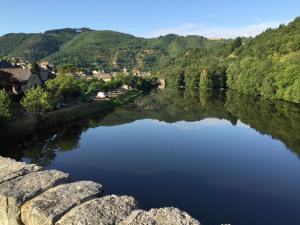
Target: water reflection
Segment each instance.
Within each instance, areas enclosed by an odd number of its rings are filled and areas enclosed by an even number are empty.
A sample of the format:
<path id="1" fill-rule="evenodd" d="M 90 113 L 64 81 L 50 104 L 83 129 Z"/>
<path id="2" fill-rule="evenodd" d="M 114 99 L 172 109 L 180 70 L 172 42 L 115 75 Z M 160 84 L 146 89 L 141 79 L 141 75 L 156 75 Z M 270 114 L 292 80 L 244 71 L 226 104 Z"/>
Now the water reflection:
<path id="1" fill-rule="evenodd" d="M 139 99 L 134 103 L 119 108 L 104 115 L 91 117 L 75 123 L 52 129 L 42 130 L 25 134 L 18 134 L 6 136 L 0 143 L 0 154 L 20 160 L 24 158 L 29 161 L 44 166 L 48 165 L 56 156 L 56 152 L 71 151 L 79 147 L 82 133 L 91 128 L 101 126 L 112 126 L 124 124 L 143 119 L 153 119 L 170 123 L 174 123 L 178 121 L 200 121 L 206 118 L 210 118 L 225 119 L 233 125 L 237 124 L 238 120 L 263 134 L 269 135 L 273 138 L 281 141 L 292 151 L 300 156 L 300 107 L 297 105 L 279 101 L 268 101 L 261 99 L 254 99 L 244 96 L 240 96 L 233 92 L 204 94 L 203 93 L 173 90 L 165 90 L 163 91 L 157 91 Z"/>
<path id="2" fill-rule="evenodd" d="M 300 109 L 298 105 L 281 102 L 269 102 L 262 99 L 253 99 L 230 92 L 225 93 L 214 93 L 180 92 L 176 90 L 166 90 L 151 93 L 126 106 L 120 107 L 111 112 L 99 115 L 55 128 L 23 134 L 7 135 L 0 143 L 0 155 L 36 163 L 43 166 L 68 172 L 77 180 L 93 180 L 104 184 L 108 193 L 135 195 L 142 208 L 174 206 L 183 209 L 206 224 L 219 225 L 223 223 L 249 225 L 283 224 L 288 225 L 300 224 L 300 214 L 298 213 L 300 205 L 300 136 Z"/>

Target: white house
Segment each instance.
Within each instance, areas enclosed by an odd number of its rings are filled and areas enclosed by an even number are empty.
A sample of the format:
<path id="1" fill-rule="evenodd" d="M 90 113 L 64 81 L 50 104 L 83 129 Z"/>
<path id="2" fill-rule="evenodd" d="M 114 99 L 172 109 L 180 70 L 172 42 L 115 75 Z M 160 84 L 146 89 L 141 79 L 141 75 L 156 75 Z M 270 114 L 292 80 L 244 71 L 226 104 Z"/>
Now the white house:
<path id="1" fill-rule="evenodd" d="M 104 98 L 109 97 L 109 94 L 106 92 L 98 92 L 98 93 L 96 97 L 96 98 L 100 98 L 100 99 Z"/>

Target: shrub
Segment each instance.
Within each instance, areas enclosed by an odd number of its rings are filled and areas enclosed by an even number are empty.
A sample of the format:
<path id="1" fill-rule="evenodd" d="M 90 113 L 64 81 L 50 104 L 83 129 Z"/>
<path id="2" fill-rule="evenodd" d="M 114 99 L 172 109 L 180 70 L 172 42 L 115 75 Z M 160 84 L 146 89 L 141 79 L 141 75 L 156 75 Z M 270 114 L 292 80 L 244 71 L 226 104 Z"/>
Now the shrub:
<path id="1" fill-rule="evenodd" d="M 0 117 L 9 118 L 11 115 L 10 110 L 11 100 L 9 94 L 4 91 L 0 91 Z"/>
<path id="2" fill-rule="evenodd" d="M 52 107 L 50 96 L 48 92 L 44 90 L 40 87 L 35 88 L 37 89 L 29 89 L 29 90 L 25 92 L 25 96 L 21 99 L 21 104 L 24 108 L 26 111 L 36 113 L 39 115 L 41 115 L 46 112 L 50 110 L 53 106 Z"/>

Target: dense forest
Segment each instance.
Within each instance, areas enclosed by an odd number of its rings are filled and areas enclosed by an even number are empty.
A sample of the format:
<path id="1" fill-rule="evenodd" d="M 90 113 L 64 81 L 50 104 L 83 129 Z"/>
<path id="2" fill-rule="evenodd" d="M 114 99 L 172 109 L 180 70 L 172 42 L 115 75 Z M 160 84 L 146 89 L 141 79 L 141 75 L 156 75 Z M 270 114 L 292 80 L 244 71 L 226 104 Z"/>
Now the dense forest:
<path id="1" fill-rule="evenodd" d="M 287 25 L 281 25 L 275 29 L 269 29 L 254 38 L 240 38 L 225 40 L 212 40 L 199 36 L 188 36 L 184 37 L 172 34 L 150 39 L 135 37 L 131 35 L 112 31 L 95 31 L 87 28 L 79 29 L 67 29 L 53 30 L 38 34 L 8 34 L 0 37 L 0 56 L 25 58 L 32 61 L 47 60 L 57 64 L 74 64 L 78 67 L 88 67 L 110 71 L 119 71 L 125 67 L 130 70 L 135 69 L 142 71 L 150 71 L 155 75 L 166 79 L 168 86 L 179 87 L 204 91 L 219 89 L 230 89 L 253 96 L 261 96 L 268 99 L 280 99 L 300 103 L 300 16 Z"/>
<path id="2" fill-rule="evenodd" d="M 269 29 L 254 38 L 248 39 L 237 38 L 234 40 L 225 42 L 220 46 L 213 46 L 203 49 L 197 49 L 184 52 L 174 58 L 170 58 L 162 62 L 157 68 L 157 73 L 165 77 L 171 85 L 183 86 L 187 88 L 197 88 L 203 91 L 228 88 L 246 94 L 253 96 L 261 96 L 268 99 L 279 99 L 293 102 L 300 103 L 300 16 L 287 25 L 281 25 L 276 29 Z"/>

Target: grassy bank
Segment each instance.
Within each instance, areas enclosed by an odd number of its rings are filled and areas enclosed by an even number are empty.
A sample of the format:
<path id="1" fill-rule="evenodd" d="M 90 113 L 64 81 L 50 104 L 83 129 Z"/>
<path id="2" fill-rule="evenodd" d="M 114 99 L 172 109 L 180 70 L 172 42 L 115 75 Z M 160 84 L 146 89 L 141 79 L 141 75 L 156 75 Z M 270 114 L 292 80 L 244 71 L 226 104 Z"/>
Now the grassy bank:
<path id="1" fill-rule="evenodd" d="M 88 103 L 83 103 L 76 105 L 72 107 L 50 112 L 44 114 L 41 118 L 37 118 L 34 114 L 28 114 L 25 116 L 16 120 L 6 121 L 5 124 L 1 125 L 2 130 L 1 133 L 4 134 L 25 133 L 30 130 L 39 129 L 44 129 L 54 127 L 58 125 L 62 125 L 67 124 L 86 117 L 96 115 L 96 114 L 106 112 L 112 109 L 121 105 L 126 104 L 135 100 L 135 99 L 143 94 L 143 92 L 138 90 L 131 90 L 120 96 L 106 100 L 95 101 Z"/>
<path id="2" fill-rule="evenodd" d="M 142 91 L 133 90 L 126 93 L 117 97 L 107 100 L 94 101 L 90 103 L 82 103 L 69 108 L 62 109 L 60 110 L 47 113 L 41 118 L 37 121 L 39 121 L 36 126 L 37 129 L 44 128 L 53 127 L 57 125 L 65 124 L 85 117 L 94 115 L 98 113 L 105 112 L 123 104 L 129 103 L 135 99 L 142 94 Z"/>

